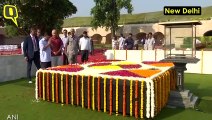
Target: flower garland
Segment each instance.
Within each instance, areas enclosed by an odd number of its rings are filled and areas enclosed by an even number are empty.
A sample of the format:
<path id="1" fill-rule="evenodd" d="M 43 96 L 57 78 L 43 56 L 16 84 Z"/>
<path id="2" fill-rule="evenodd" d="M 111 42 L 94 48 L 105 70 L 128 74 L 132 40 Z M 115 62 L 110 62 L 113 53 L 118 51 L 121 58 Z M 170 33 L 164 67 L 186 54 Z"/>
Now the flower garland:
<path id="1" fill-rule="evenodd" d="M 77 75 L 76 82 L 76 95 L 77 107 L 79 104 L 79 89 L 78 91 L 79 88 L 79 84 L 78 86 L 79 80 L 79 75 Z"/>
<path id="2" fill-rule="evenodd" d="M 148 118 L 152 118 L 157 114 L 158 114 L 160 109 L 164 107 L 168 99 L 168 94 L 170 90 L 171 79 L 170 79 L 172 71 L 167 68 L 163 68 L 161 71 L 150 78 L 147 78 L 141 81 L 141 91 L 144 93 L 141 93 L 141 103 L 138 107 L 138 98 L 139 94 L 138 90 L 139 88 L 138 86 L 140 81 L 136 80 L 139 78 L 127 77 L 127 80 L 130 79 L 130 116 L 132 116 L 135 111 L 135 117 L 138 118 L 138 112 L 139 106 L 141 107 L 140 112 L 140 117 L 143 118 L 143 109 L 145 109 L 147 119 Z M 60 72 L 48 70 L 40 70 L 41 74 L 37 73 L 36 75 L 38 91 L 41 98 L 45 99 L 50 100 L 50 96 L 52 97 L 52 101 L 54 101 L 54 92 L 56 91 L 55 98 L 57 103 L 59 102 L 58 97 L 61 97 L 61 103 L 69 104 L 69 93 L 72 97 L 71 98 L 72 105 L 75 98 L 73 98 L 77 96 L 76 101 L 77 105 L 79 105 L 79 100 L 84 108 L 84 81 L 82 76 L 82 81 L 80 86 L 79 75 L 88 75 L 83 71 L 79 72 L 76 78 L 76 96 L 73 95 L 74 84 L 73 79 L 74 81 L 73 74 L 72 76 L 71 83 L 69 83 L 69 78 L 70 73 L 66 72 Z M 91 106 L 90 102 L 92 94 L 92 107 L 94 111 L 96 106 L 99 112 L 101 108 L 101 80 L 98 76 L 97 86 L 96 86 L 94 76 L 90 86 L 90 80 L 89 76 L 87 81 L 88 87 L 87 86 L 88 91 L 86 91 L 88 96 L 87 98 L 88 102 L 88 110 Z M 114 77 L 114 82 L 116 86 L 116 96 L 116 100 L 115 107 L 116 115 L 118 115 L 119 109 L 119 92 L 119 79 L 122 77 L 118 77 L 119 75 Z M 109 76 L 105 75 L 103 81 L 103 88 L 104 98 L 103 109 L 105 113 L 107 110 L 107 82 L 106 78 Z M 112 107 L 113 103 L 113 80 L 112 77 L 110 81 L 109 98 L 109 112 L 111 115 L 113 111 Z M 123 116 L 126 116 L 126 78 L 123 82 Z M 71 95 L 69 92 L 69 84 L 71 84 Z M 49 77 L 50 72 L 52 76 L 51 82 Z M 160 73 L 163 78 L 157 78 Z M 81 85 L 81 98 L 79 91 Z M 58 79 L 61 79 L 60 84 L 58 84 Z M 148 67 L 147 65 L 142 67 L 145 69 Z M 66 74 L 66 78 L 64 82 L 64 76 L 64 74 Z M 147 87 L 144 91 L 144 83 Z M 94 91 L 94 87 L 97 87 L 97 91 Z M 97 99 L 97 104 L 95 104 L 95 98 Z M 50 88 L 53 92 L 51 92 L 52 96 L 50 94 Z M 56 79 L 54 77 L 54 72 L 56 75 Z M 64 102 L 64 100 L 64 93 L 66 98 Z M 144 105 L 144 101 L 146 101 L 146 106 Z M 58 77 L 58 73 L 62 77 Z M 57 93 L 61 91 L 61 95 Z M 92 89 L 89 88 L 92 84 Z M 146 100 L 144 100 L 144 95 L 145 97 Z M 39 85 L 40 79 L 41 81 Z M 133 82 L 135 80 L 135 84 Z M 97 95 L 96 98 L 95 94 Z M 52 87 L 49 86 L 52 85 Z M 92 90 L 92 92 L 89 91 Z M 173 77 L 174 79 L 174 74 Z"/>
<path id="3" fill-rule="evenodd" d="M 123 115 L 125 118 L 126 114 L 126 78 L 123 82 Z"/>
<path id="4" fill-rule="evenodd" d="M 35 87 L 35 99 L 38 100 L 38 88 L 39 76 L 39 72 L 37 70 L 36 74 L 36 78 Z"/>
<path id="5" fill-rule="evenodd" d="M 146 102 L 146 117 L 149 118 L 150 118 L 150 84 L 148 80 L 146 83 L 147 90 L 146 91 L 146 97 L 147 95 Z"/>
<path id="6" fill-rule="evenodd" d="M 167 70 L 167 81 L 168 83 L 167 82 L 168 92 L 170 92 L 170 71 L 171 73 L 170 69 L 168 72 Z"/>
<path id="7" fill-rule="evenodd" d="M 116 82 L 116 116 L 118 116 L 118 88 L 119 90 L 118 86 L 119 80 L 117 77 Z"/>
<path id="8" fill-rule="evenodd" d="M 52 102 L 55 102 L 54 91 L 55 87 L 54 89 L 54 73 L 52 73 Z"/>
<path id="9" fill-rule="evenodd" d="M 45 72 L 43 72 L 43 81 L 42 79 L 43 85 L 43 100 L 45 100 Z"/>
<path id="10" fill-rule="evenodd" d="M 155 99 L 154 88 L 154 83 L 152 79 L 150 82 L 150 87 L 151 87 L 150 91 L 151 91 L 150 97 L 151 101 L 151 117 L 153 118 L 155 114 L 155 101 L 154 97 Z"/>
<path id="11" fill-rule="evenodd" d="M 58 91 L 58 73 L 56 73 L 56 103 L 60 102 L 59 101 L 59 97 L 58 99 L 59 96 Z"/>
<path id="12" fill-rule="evenodd" d="M 132 116 L 132 96 L 133 90 L 132 85 L 133 87 L 133 82 L 134 81 L 130 80 L 130 116 Z"/>
<path id="13" fill-rule="evenodd" d="M 168 99 L 168 94 L 167 81 L 168 83 L 167 79 L 168 81 L 167 76 L 167 72 L 165 72 L 164 75 L 164 87 L 165 97 L 164 95 L 165 100 L 164 98 L 165 103 L 165 105 Z"/>
<path id="14" fill-rule="evenodd" d="M 81 78 L 82 76 L 81 85 L 81 98 L 82 100 L 81 99 L 82 108 L 84 108 L 84 79 L 83 81 L 84 76 L 82 74 Z"/>
<path id="15" fill-rule="evenodd" d="M 165 105 L 165 100 L 166 102 L 165 98 L 166 94 L 165 81 L 165 77 L 166 79 L 165 74 L 163 74 L 162 87 L 162 91 L 163 95 L 162 99 L 163 97 L 162 104 L 163 102 L 162 107 L 166 106 Z"/>
<path id="16" fill-rule="evenodd" d="M 61 103 L 63 104 L 64 103 L 64 99 L 63 94 L 64 93 L 63 90 L 63 74 L 61 74 Z"/>
<path id="17" fill-rule="evenodd" d="M 113 79 L 111 77 L 110 82 L 110 90 L 109 95 L 110 93 L 109 97 L 110 95 L 109 99 L 110 97 L 110 105 L 109 114 L 112 115 L 112 83 Z"/>
<path id="18" fill-rule="evenodd" d="M 41 99 L 42 95 L 42 88 L 41 79 L 42 81 L 41 76 L 42 72 L 40 72 L 39 75 L 39 96 Z"/>
<path id="19" fill-rule="evenodd" d="M 135 117 L 137 120 L 138 116 L 138 80 L 136 80 L 135 83 Z"/>
<path id="20" fill-rule="evenodd" d="M 144 101 L 144 93 L 143 95 L 144 91 L 144 81 L 142 79 L 141 84 L 141 92 L 140 90 L 141 94 L 141 98 L 140 109 L 140 118 L 143 119 L 143 114 L 144 110 L 143 112 L 144 107 L 143 109 Z"/>
<path id="21" fill-rule="evenodd" d="M 157 90 L 158 92 L 157 82 L 158 78 L 156 78 L 152 81 L 154 81 L 155 89 L 154 88 L 155 92 L 154 90 L 155 94 L 155 111 L 157 115 L 158 112 L 158 95 Z"/>
<path id="22" fill-rule="evenodd" d="M 93 77 L 92 82 L 92 109 L 95 110 L 95 96 L 94 87 L 95 83 L 94 85 L 95 79 L 94 75 Z"/>
<path id="23" fill-rule="evenodd" d="M 107 99 L 106 94 L 106 76 L 104 79 L 104 112 L 106 112 L 106 97 Z"/>
<path id="24" fill-rule="evenodd" d="M 49 72 L 47 72 L 47 101 L 51 100 L 50 99 L 50 89 L 49 82 L 50 84 L 49 77 Z"/>
<path id="25" fill-rule="evenodd" d="M 100 85 L 100 81 L 101 77 L 98 77 L 98 88 L 97 86 L 98 92 L 98 110 L 100 113 L 100 101 L 101 103 L 100 99 L 101 97 L 100 88 L 101 90 Z"/>
<path id="26" fill-rule="evenodd" d="M 68 74 L 66 74 L 66 104 L 69 104 L 69 99 L 68 94 L 69 96 L 68 85 L 69 85 L 68 78 Z"/>
<path id="27" fill-rule="evenodd" d="M 74 75 L 72 73 L 71 84 L 71 104 L 74 105 L 74 96 L 73 93 L 74 95 L 73 89 L 74 91 L 73 85 L 73 81 L 74 77 L 73 79 Z"/>
<path id="28" fill-rule="evenodd" d="M 88 101 L 88 109 L 90 109 L 90 78 L 91 76 L 89 74 L 88 79 L 88 84 L 87 82 L 88 85 L 87 87 L 88 91 L 87 89 Z"/>
<path id="29" fill-rule="evenodd" d="M 162 106 L 162 95 L 161 90 L 162 92 L 162 86 L 161 82 L 162 80 L 162 76 L 161 75 L 157 78 L 160 78 L 157 80 L 159 80 L 158 84 L 159 94 L 158 93 L 159 100 L 158 98 L 159 102 L 158 101 L 159 106 L 158 104 L 159 111 L 160 113 Z"/>

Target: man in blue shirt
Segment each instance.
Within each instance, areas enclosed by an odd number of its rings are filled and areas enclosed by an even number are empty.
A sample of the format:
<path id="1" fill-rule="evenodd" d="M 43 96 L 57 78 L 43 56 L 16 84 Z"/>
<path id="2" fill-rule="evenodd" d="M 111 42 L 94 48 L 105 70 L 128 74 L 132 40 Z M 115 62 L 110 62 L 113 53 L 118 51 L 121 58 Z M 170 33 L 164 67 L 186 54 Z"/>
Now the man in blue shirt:
<path id="1" fill-rule="evenodd" d="M 51 67 L 51 50 L 50 46 L 51 42 L 49 39 L 49 36 L 46 32 L 44 36 L 39 42 L 40 52 L 40 54 L 41 68 L 45 69 L 49 67 Z"/>

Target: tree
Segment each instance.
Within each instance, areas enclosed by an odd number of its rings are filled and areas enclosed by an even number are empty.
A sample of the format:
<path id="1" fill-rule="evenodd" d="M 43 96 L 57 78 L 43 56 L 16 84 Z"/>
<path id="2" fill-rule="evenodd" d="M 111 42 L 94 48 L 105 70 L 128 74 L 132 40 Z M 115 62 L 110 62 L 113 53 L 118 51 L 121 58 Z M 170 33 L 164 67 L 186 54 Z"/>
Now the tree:
<path id="1" fill-rule="evenodd" d="M 93 17 L 91 23 L 92 27 L 95 29 L 97 29 L 99 27 L 106 27 L 106 30 L 110 29 L 112 33 L 112 36 L 114 36 L 118 28 L 118 22 L 120 18 L 120 10 L 123 8 L 127 9 L 128 14 L 129 13 L 132 13 L 133 9 L 131 2 L 131 0 L 95 0 L 93 1 L 97 4 L 91 9 L 91 14 Z"/>
<path id="2" fill-rule="evenodd" d="M 19 16 L 17 20 L 18 22 L 19 28 L 21 28 L 25 30 L 26 32 L 31 26 L 35 26 L 39 28 L 43 31 L 45 31 L 50 32 L 53 28 L 60 29 L 61 29 L 61 25 L 63 24 L 63 19 L 68 16 L 70 16 L 75 13 L 76 13 L 77 9 L 76 6 L 72 5 L 74 4 L 68 0 L 0 0 L 1 1 L 0 5 L 0 9 L 3 9 L 3 6 L 6 4 L 16 5 L 16 8 L 17 6 Z M 11 22 L 11 20 L 4 19 L 4 22 L 10 25 L 14 25 L 15 24 Z M 1 17 L 1 13 L 0 15 Z"/>

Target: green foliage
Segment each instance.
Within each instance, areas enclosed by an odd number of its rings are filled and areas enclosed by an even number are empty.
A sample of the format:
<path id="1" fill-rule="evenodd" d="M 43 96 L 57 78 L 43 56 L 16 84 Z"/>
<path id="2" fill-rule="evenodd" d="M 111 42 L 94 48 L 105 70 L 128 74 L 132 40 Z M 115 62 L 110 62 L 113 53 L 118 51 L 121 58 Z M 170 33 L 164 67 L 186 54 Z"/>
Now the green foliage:
<path id="1" fill-rule="evenodd" d="M 202 37 L 197 37 L 197 39 L 201 41 L 201 43 L 205 44 L 206 46 L 206 48 L 212 48 L 212 36 L 200 36 Z M 183 44 L 182 46 L 181 44 L 181 48 L 192 48 L 192 37 L 185 37 L 183 41 L 184 41 Z"/>
<path id="2" fill-rule="evenodd" d="M 9 25 L 5 27 L 5 31 L 8 37 L 13 37 L 18 35 L 18 31 L 17 27 L 14 27 L 13 25 Z"/>
<path id="3" fill-rule="evenodd" d="M 174 15 L 168 16 L 163 14 L 163 11 L 153 12 L 146 13 L 132 14 L 126 14 L 120 15 L 120 19 L 118 23 L 119 24 L 136 24 L 153 23 L 162 22 L 171 21 L 175 21 L 192 20 L 203 20 L 210 19 L 211 16 L 212 6 L 208 7 L 202 8 L 202 14 L 200 15 L 183 15 L 185 16 Z M 63 28 L 64 27 L 69 27 L 80 26 L 82 27 L 87 26 L 91 26 L 91 21 L 92 17 L 77 17 L 73 18 L 69 18 L 64 20 Z"/>
<path id="4" fill-rule="evenodd" d="M 94 48 L 97 49 L 112 49 L 112 45 L 110 44 L 94 44 Z"/>
<path id="5" fill-rule="evenodd" d="M 127 9 L 127 12 L 130 13 L 132 12 L 133 8 L 131 2 L 131 0 L 95 0 L 93 1 L 97 4 L 91 9 L 92 20 L 91 21 L 91 25 L 95 30 L 98 27 L 106 27 L 106 30 L 110 29 L 112 31 L 112 35 L 114 35 L 116 30 L 118 29 L 118 22 L 120 19 L 120 10 L 123 8 Z"/>
<path id="6" fill-rule="evenodd" d="M 28 31 L 28 28 L 32 26 L 35 26 L 40 28 L 41 30 L 50 32 L 53 28 L 60 29 L 61 29 L 61 25 L 62 27 L 64 17 L 67 17 L 75 13 L 76 13 L 77 9 L 73 4 L 73 3 L 68 0 L 9 0 L 11 1 L 6 0 L 2 0 L 2 4 L 0 4 L 0 9 L 3 9 L 3 5 L 7 4 L 16 5 L 18 10 L 19 18 L 17 19 L 18 21 L 19 27 L 20 27 Z M 8 24 L 14 24 L 10 22 L 12 20 L 6 20 L 5 18 L 5 22 Z"/>

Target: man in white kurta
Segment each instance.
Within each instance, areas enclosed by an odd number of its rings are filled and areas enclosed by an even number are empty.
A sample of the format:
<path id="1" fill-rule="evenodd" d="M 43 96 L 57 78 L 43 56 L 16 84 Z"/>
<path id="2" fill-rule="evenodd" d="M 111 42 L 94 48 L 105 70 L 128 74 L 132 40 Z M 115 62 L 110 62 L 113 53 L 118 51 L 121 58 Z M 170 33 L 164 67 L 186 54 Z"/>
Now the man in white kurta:
<path id="1" fill-rule="evenodd" d="M 122 33 L 121 36 L 118 41 L 119 43 L 119 50 L 124 50 L 124 45 L 125 39 Z"/>
<path id="2" fill-rule="evenodd" d="M 153 37 L 151 31 L 148 35 L 149 37 L 146 43 L 147 45 L 147 50 L 154 50 L 155 43 L 155 39 Z"/>

